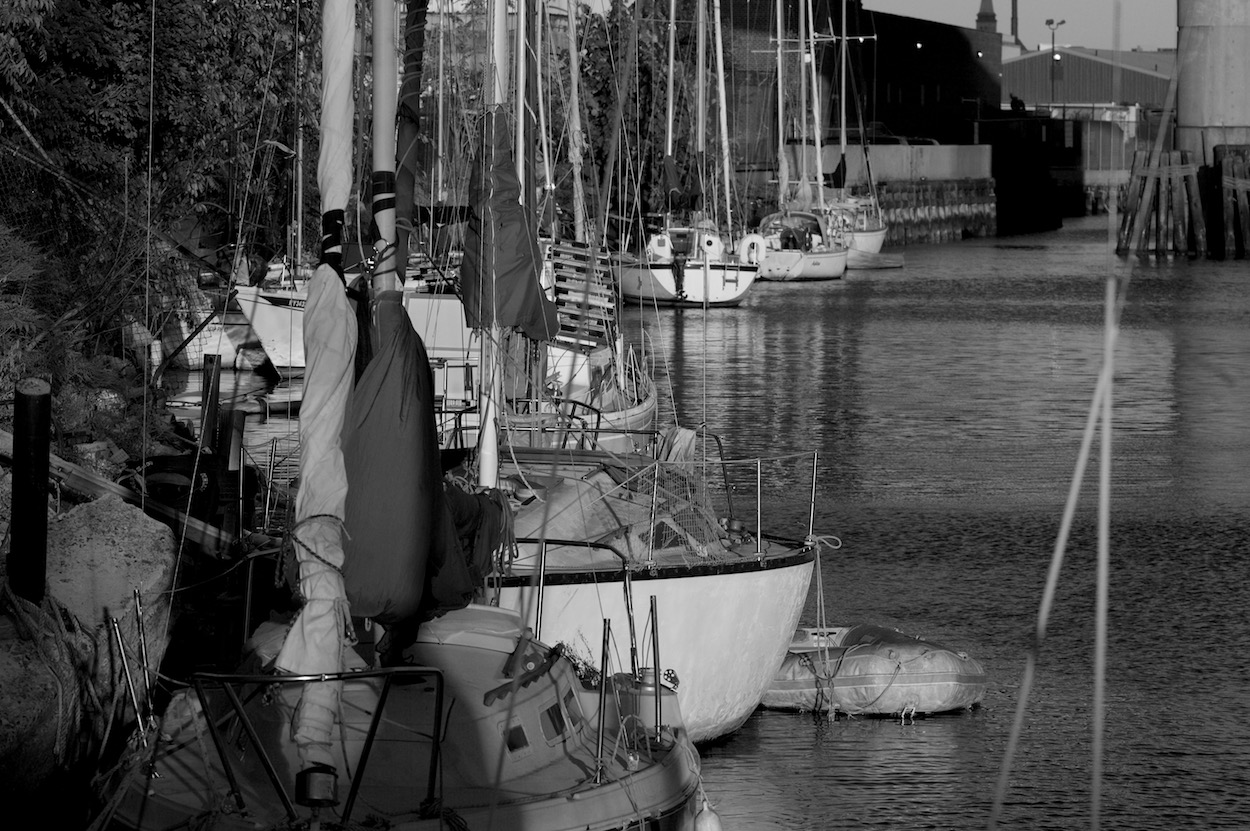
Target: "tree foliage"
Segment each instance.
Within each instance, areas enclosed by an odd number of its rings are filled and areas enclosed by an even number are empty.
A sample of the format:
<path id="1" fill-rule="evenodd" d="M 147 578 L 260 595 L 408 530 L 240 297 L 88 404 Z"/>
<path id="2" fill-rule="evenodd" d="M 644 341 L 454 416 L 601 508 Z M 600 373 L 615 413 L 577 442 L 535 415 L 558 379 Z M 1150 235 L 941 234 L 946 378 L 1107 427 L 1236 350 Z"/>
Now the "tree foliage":
<path id="1" fill-rule="evenodd" d="M 191 218 L 231 240 L 239 236 L 272 249 L 283 247 L 292 210 L 296 113 L 305 112 L 304 127 L 314 126 L 318 81 L 308 71 L 317 64 L 319 6 L 310 0 L 56 0 L 10 0 L 0 5 L 0 220 L 4 235 L 0 266 L 0 314 L 4 317 L 0 355 L 0 384 L 33 375 L 52 381 L 60 427 L 69 432 L 116 428 L 118 444 L 136 439 L 133 391 L 142 381 L 127 362 L 124 334 L 135 324 L 158 332 L 163 311 L 158 301 L 186 287 L 189 267 L 164 241 Z M 106 419 L 97 404 L 101 389 L 117 390 Z M 309 159 L 316 156 L 316 130 L 306 131 Z M 316 229 L 315 211 L 308 211 L 311 229 Z"/>
<path id="2" fill-rule="evenodd" d="M 13 108 L 55 167 L 97 194 L 119 195 L 150 178 L 150 189 L 138 195 L 156 201 L 153 211 L 167 230 L 186 217 L 198 215 L 233 235 L 239 224 L 270 246 L 281 244 L 290 208 L 292 164 L 286 149 L 295 145 L 296 111 L 311 112 L 316 100 L 316 78 L 307 78 L 318 15 L 315 3 L 303 0 L 174 0 L 153 5 L 149 0 L 59 0 L 44 16 L 37 30 L 0 18 L 0 33 L 26 32 L 20 40 L 21 61 L 5 61 L 27 67 L 27 73 L 9 72 L 3 77 Z M 297 52 L 294 25 L 298 13 L 302 28 Z"/>

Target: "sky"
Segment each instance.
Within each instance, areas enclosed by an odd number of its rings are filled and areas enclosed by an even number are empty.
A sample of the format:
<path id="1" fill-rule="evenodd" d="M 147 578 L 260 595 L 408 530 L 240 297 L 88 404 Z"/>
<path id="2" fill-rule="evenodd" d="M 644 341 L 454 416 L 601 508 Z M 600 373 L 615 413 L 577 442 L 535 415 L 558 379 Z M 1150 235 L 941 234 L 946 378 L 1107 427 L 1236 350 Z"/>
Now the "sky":
<path id="1" fill-rule="evenodd" d="M 1055 30 L 1055 43 L 1080 47 L 1110 49 L 1116 45 L 1114 37 L 1116 10 L 1119 9 L 1119 48 L 1126 50 L 1139 47 L 1145 50 L 1176 47 L 1177 0 L 1017 0 L 1018 35 L 1028 49 L 1050 44 L 1051 33 L 1045 22 L 1047 18 L 1066 21 Z M 983 0 L 862 0 L 865 9 L 973 28 Z M 992 0 L 998 30 L 1005 38 L 1011 34 L 1012 0 Z"/>

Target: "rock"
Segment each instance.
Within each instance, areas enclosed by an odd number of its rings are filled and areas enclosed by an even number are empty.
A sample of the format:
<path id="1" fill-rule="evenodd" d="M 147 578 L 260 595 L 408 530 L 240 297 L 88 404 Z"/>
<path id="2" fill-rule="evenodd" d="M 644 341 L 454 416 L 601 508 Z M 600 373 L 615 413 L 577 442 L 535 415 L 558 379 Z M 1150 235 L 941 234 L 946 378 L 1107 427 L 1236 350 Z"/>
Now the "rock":
<path id="1" fill-rule="evenodd" d="M 143 701 L 143 675 L 134 594 L 139 589 L 149 665 L 154 672 L 163 657 L 170 629 L 170 602 L 176 547 L 172 531 L 114 495 L 73 507 L 48 521 L 47 598 L 41 610 L 17 599 L 6 605 L 0 625 L 0 794 L 25 795 L 49 787 L 69 769 L 92 764 L 100 750 L 99 741 L 116 717 L 133 724 L 123 666 L 111 620 L 117 618 L 131 677 Z M 7 516 L 11 496 L 0 483 L 0 494 Z"/>

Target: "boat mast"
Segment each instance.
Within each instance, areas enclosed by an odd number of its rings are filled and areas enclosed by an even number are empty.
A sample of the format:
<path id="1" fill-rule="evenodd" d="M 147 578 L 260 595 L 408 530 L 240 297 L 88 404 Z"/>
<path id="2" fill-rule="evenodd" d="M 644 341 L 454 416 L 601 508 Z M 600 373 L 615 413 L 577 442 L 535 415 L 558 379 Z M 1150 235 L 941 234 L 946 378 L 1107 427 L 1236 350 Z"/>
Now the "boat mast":
<path id="1" fill-rule="evenodd" d="M 839 103 L 840 112 L 839 116 L 840 132 L 840 165 L 842 172 L 842 192 L 838 198 L 844 198 L 847 177 L 846 160 L 846 91 L 847 69 L 847 30 L 846 21 L 847 15 L 846 0 L 841 1 L 841 36 L 838 40 L 840 51 L 839 59 L 840 63 L 839 76 L 840 76 Z"/>
<path id="2" fill-rule="evenodd" d="M 695 145 L 698 170 L 701 184 L 705 181 L 704 170 L 706 149 L 707 69 L 706 63 L 707 59 L 707 15 L 706 0 L 696 0 L 697 4 L 697 43 L 696 84 L 697 95 L 696 104 L 696 122 Z"/>
<path id="3" fill-rule="evenodd" d="M 482 353 L 481 364 L 485 374 L 481 390 L 478 460 L 478 480 L 482 487 L 495 487 L 498 482 L 499 453 L 498 416 L 503 394 L 502 371 L 502 327 L 496 322 L 492 322 L 487 336 L 482 339 Z M 490 44 L 488 70 L 490 74 L 487 103 L 486 124 L 490 150 L 483 154 L 482 164 L 492 165 L 495 130 L 506 128 L 503 108 L 508 99 L 507 76 L 507 0 L 493 0 L 490 6 Z M 483 279 L 496 280 L 497 257 L 489 258 L 492 273 L 482 275 Z M 519 24 L 519 38 L 524 30 Z"/>
<path id="4" fill-rule="evenodd" d="M 722 184 L 724 192 L 725 214 L 726 227 L 732 241 L 734 232 L 732 216 L 730 150 L 727 117 L 727 100 L 720 7 L 720 0 L 713 0 L 713 17 L 717 70 L 718 117 L 721 142 L 722 172 Z"/>
<path id="5" fill-rule="evenodd" d="M 825 210 L 823 161 L 823 122 L 820 102 L 822 97 L 819 82 L 817 62 L 814 11 L 811 0 L 805 0 L 807 4 L 807 17 L 811 31 L 808 35 L 805 44 L 804 58 L 810 63 L 810 72 L 812 88 L 812 116 L 814 128 L 813 133 L 815 151 L 816 185 L 817 202 L 822 218 Z"/>
<path id="6" fill-rule="evenodd" d="M 547 116 L 548 103 L 543 84 L 538 82 L 541 77 L 541 61 L 546 52 L 544 36 L 549 20 L 546 3 L 540 7 L 536 6 L 532 17 L 533 21 L 534 53 L 533 82 L 531 86 L 537 110 L 537 136 L 541 146 L 541 155 L 543 167 L 543 183 L 544 197 L 538 204 L 548 222 L 548 229 L 553 240 L 559 239 L 555 198 L 556 189 L 552 167 L 552 145 Z"/>
<path id="7" fill-rule="evenodd" d="M 303 62 L 300 56 L 301 18 L 302 3 L 297 2 L 295 13 L 295 43 L 296 55 L 295 100 L 295 174 L 296 183 L 295 192 L 295 219 L 294 254 L 291 258 L 290 271 L 292 286 L 299 275 L 299 264 L 302 259 L 303 245 L 304 155 L 302 89 Z"/>
<path id="8" fill-rule="evenodd" d="M 675 84 L 674 76 L 675 62 L 676 0 L 670 0 L 669 5 L 668 28 L 668 58 L 666 92 L 667 96 L 666 111 L 665 159 L 673 159 L 673 137 L 675 110 L 674 94 Z M 672 209 L 671 188 L 677 183 L 668 183 L 666 189 L 666 213 L 664 225 L 667 227 L 671 222 Z"/>
<path id="9" fill-rule="evenodd" d="M 445 34 L 447 23 L 446 4 L 445 0 L 439 0 L 438 54 L 438 88 L 437 105 L 436 158 L 435 162 L 437 198 L 438 203 L 444 203 L 447 197 L 445 182 L 444 140 L 445 118 L 445 59 Z"/>
<path id="10" fill-rule="evenodd" d="M 577 37 L 577 2 L 569 2 L 568 6 L 567 41 L 569 58 L 570 92 L 568 109 L 569 133 L 569 144 L 568 151 L 572 173 L 574 230 L 575 239 L 579 242 L 587 242 L 587 223 L 584 186 L 582 179 L 582 168 L 584 140 L 580 118 L 580 64 Z"/>
<path id="11" fill-rule="evenodd" d="M 514 137 L 516 171 L 520 190 L 520 201 L 522 205 L 530 205 L 532 200 L 529 178 L 530 171 L 524 163 L 525 150 L 527 146 L 529 121 L 522 92 L 528 88 L 529 69 L 525 29 L 529 24 L 529 11 L 528 0 L 514 0 L 516 22 L 514 68 L 516 102 Z"/>
<path id="12" fill-rule="evenodd" d="M 800 168 L 802 203 L 804 207 L 810 206 L 810 183 L 807 146 L 807 139 L 810 134 L 808 128 L 808 75 L 804 68 L 806 53 L 805 42 L 805 34 L 807 27 L 807 8 L 804 0 L 798 0 L 799 11 L 798 30 L 798 51 L 799 55 L 800 123 L 799 138 L 801 143 Z"/>
<path id="13" fill-rule="evenodd" d="M 777 82 L 778 162 L 778 210 L 784 210 L 787 199 L 789 170 L 786 152 L 784 102 L 785 93 L 784 52 L 784 13 L 783 0 L 776 0 L 776 31 L 777 45 L 776 50 Z"/>
<path id="14" fill-rule="evenodd" d="M 372 152 L 372 213 L 378 236 L 374 243 L 376 260 L 373 271 L 372 286 L 374 294 L 398 288 L 396 248 L 395 209 L 396 131 L 398 67 L 395 36 L 395 0 L 374 0 L 372 39 L 373 94 Z"/>

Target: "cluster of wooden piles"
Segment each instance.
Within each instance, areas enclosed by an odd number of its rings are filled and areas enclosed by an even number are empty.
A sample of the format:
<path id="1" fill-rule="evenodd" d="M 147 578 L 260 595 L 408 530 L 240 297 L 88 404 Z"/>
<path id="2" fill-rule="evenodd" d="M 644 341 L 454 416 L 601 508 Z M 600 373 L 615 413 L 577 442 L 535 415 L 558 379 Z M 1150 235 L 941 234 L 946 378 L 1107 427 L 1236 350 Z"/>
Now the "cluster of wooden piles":
<path id="1" fill-rule="evenodd" d="M 1225 258 L 1250 258 L 1250 146 L 1215 146 L 1214 151 L 1215 168 L 1220 172 L 1223 236 L 1223 250 Z"/>
<path id="2" fill-rule="evenodd" d="M 1197 167 L 1188 151 L 1156 151 L 1152 155 L 1143 150 L 1135 154 L 1117 240 L 1117 253 L 1185 254 L 1190 257 L 1206 256 L 1207 250 L 1206 228 L 1197 176 Z"/>

